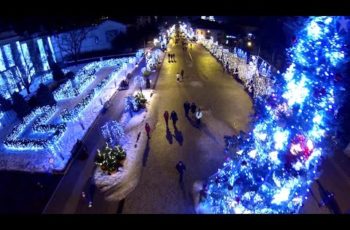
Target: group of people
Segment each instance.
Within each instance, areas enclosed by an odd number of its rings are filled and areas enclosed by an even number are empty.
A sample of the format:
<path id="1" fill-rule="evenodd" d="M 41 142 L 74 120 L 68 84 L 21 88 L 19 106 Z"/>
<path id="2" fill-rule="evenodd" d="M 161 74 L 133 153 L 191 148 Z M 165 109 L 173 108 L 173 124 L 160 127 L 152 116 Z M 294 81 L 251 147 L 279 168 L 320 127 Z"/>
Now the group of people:
<path id="1" fill-rule="evenodd" d="M 168 53 L 168 63 L 172 62 L 176 62 L 176 60 L 175 53 Z"/>
<path id="2" fill-rule="evenodd" d="M 174 111 L 172 111 L 170 115 L 170 119 L 172 120 L 174 128 L 177 129 L 176 124 L 177 120 L 178 122 L 178 117 L 176 112 Z M 165 111 L 163 115 L 166 125 L 167 129 L 168 129 L 169 113 L 168 111 Z"/>
<path id="3" fill-rule="evenodd" d="M 197 126 L 199 127 L 201 122 L 201 118 L 203 117 L 203 114 L 200 108 L 199 107 L 197 108 L 196 104 L 194 102 L 190 103 L 187 100 L 184 104 L 184 108 L 186 117 L 189 118 L 189 114 L 190 110 L 191 112 L 194 116 L 195 117 Z"/>
<path id="4" fill-rule="evenodd" d="M 176 112 L 174 111 L 173 110 L 169 116 L 169 111 L 165 111 L 163 115 L 166 125 L 167 129 L 169 129 L 169 125 L 168 123 L 170 118 L 172 120 L 175 130 L 177 129 L 176 124 L 177 120 L 178 122 L 178 117 Z M 175 167 L 179 174 L 179 182 L 182 183 L 183 181 L 183 175 L 186 168 L 183 162 L 181 161 L 179 161 Z M 146 122 L 145 127 L 145 129 L 148 139 L 150 139 L 150 134 L 151 130 L 150 126 L 148 122 Z"/>

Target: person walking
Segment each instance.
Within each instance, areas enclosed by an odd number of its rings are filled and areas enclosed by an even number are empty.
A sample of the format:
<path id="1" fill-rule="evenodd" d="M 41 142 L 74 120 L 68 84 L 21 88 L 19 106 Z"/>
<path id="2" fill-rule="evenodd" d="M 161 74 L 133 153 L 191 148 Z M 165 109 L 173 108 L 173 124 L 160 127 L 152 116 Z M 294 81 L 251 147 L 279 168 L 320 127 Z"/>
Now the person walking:
<path id="1" fill-rule="evenodd" d="M 168 63 L 170 63 L 170 58 L 171 54 L 169 52 L 168 54 Z"/>
<path id="2" fill-rule="evenodd" d="M 176 76 L 177 81 L 179 82 L 180 80 L 180 75 L 181 74 L 177 73 Z"/>
<path id="3" fill-rule="evenodd" d="M 193 101 L 190 107 L 192 114 L 195 114 L 197 106 L 196 108 L 196 106 L 194 102 Z"/>
<path id="4" fill-rule="evenodd" d="M 174 52 L 173 57 L 173 61 L 176 62 L 176 57 Z"/>
<path id="5" fill-rule="evenodd" d="M 199 107 L 198 109 L 195 116 L 196 116 L 197 127 L 198 125 L 199 127 L 201 119 L 203 115 L 201 110 Z"/>
<path id="6" fill-rule="evenodd" d="M 173 125 L 176 130 L 176 123 L 178 119 L 177 113 L 174 111 L 173 110 L 170 116 L 171 120 L 173 121 Z"/>
<path id="7" fill-rule="evenodd" d="M 163 115 L 166 125 L 166 126 L 168 130 L 168 125 L 169 115 L 168 111 L 165 111 Z"/>
<path id="8" fill-rule="evenodd" d="M 183 181 L 183 176 L 184 172 L 186 169 L 186 167 L 182 161 L 179 161 L 176 166 L 176 168 L 179 174 L 179 182 L 182 183 Z"/>
<path id="9" fill-rule="evenodd" d="M 190 108 L 191 106 L 189 102 L 187 100 L 184 104 L 185 115 L 187 118 L 190 110 Z"/>
<path id="10" fill-rule="evenodd" d="M 341 212 L 338 203 L 336 202 L 334 193 L 331 192 L 325 189 L 318 179 L 316 181 L 318 185 L 319 189 L 319 191 L 322 201 L 319 205 L 319 207 L 327 206 L 327 207 L 331 213 L 336 214 L 341 214 Z"/>
<path id="11" fill-rule="evenodd" d="M 150 133 L 151 129 L 147 121 L 145 125 L 145 130 L 147 134 L 148 139 L 150 139 Z"/>
<path id="12" fill-rule="evenodd" d="M 91 208 L 93 204 L 93 200 L 95 189 L 95 184 L 93 176 L 90 176 L 86 183 L 84 187 L 85 187 L 81 194 L 83 198 L 86 198 L 86 200 L 88 203 L 88 207 Z"/>
<path id="13" fill-rule="evenodd" d="M 181 77 L 183 81 L 184 78 L 184 70 L 182 68 L 181 73 Z"/>

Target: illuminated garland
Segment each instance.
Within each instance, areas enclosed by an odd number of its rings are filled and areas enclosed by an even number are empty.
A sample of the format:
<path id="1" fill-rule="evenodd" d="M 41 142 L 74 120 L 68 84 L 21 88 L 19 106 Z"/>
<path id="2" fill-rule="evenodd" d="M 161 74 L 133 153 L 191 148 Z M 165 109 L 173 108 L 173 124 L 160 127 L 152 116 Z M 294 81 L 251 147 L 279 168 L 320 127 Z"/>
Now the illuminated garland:
<path id="1" fill-rule="evenodd" d="M 98 97 L 103 90 L 102 89 L 110 82 L 111 82 L 116 79 L 119 75 L 118 76 L 120 69 L 120 62 L 118 67 L 119 67 L 110 74 L 104 79 L 93 89 L 89 92 L 87 96 L 83 98 L 81 102 L 76 105 L 73 109 L 69 110 L 65 109 L 62 115 L 61 116 L 63 121 L 74 121 L 78 120 L 79 116 L 79 115 L 89 104 L 94 98 Z"/>
<path id="2" fill-rule="evenodd" d="M 225 68 L 227 67 L 230 72 L 237 74 L 238 78 L 242 81 L 246 89 L 256 97 L 259 97 L 271 94 L 273 90 L 273 81 L 271 78 L 271 66 L 267 64 L 264 60 L 255 56 L 251 56 L 249 63 L 247 65 L 247 53 L 242 50 L 238 48 L 234 48 L 232 54 L 223 48 L 223 46 L 219 45 L 217 41 L 215 42 L 211 39 L 200 38 L 199 40 L 208 51 L 222 63 Z M 257 62 L 260 61 L 260 64 Z"/>
<path id="3" fill-rule="evenodd" d="M 34 109 L 30 114 L 23 118 L 22 122 L 14 127 L 10 134 L 6 137 L 4 141 L 4 145 L 7 149 L 16 150 L 41 150 L 47 147 L 50 143 L 53 144 L 61 138 L 66 130 L 66 124 L 59 124 L 55 125 L 49 124 L 44 124 L 54 115 L 57 110 L 57 106 L 45 106 Z M 33 122 L 33 131 L 41 133 L 54 132 L 51 139 L 37 139 L 19 138 L 22 133 L 29 128 L 29 124 Z"/>
<path id="4" fill-rule="evenodd" d="M 96 79 L 96 73 L 103 68 L 107 67 L 116 66 L 119 68 L 123 63 L 127 63 L 135 60 L 132 58 L 121 58 L 119 59 L 111 59 L 102 61 L 98 61 L 90 63 L 84 66 L 76 75 L 73 80 L 69 80 L 65 83 L 61 85 L 58 89 L 53 92 L 54 97 L 56 101 L 67 99 L 75 97 L 84 92 L 87 87 Z M 75 83 L 71 82 L 74 81 Z"/>

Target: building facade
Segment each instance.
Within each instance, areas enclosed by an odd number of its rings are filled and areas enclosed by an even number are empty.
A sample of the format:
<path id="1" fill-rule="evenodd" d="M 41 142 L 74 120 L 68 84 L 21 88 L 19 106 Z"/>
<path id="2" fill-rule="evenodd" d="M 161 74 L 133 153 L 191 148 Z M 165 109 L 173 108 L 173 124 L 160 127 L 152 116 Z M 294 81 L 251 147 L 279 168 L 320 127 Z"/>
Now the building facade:
<path id="1" fill-rule="evenodd" d="M 53 49 L 56 55 L 59 62 L 60 62 L 68 58 L 72 55 L 71 48 L 75 48 L 74 45 L 75 40 L 81 39 L 81 46 L 79 52 L 82 53 L 87 53 L 97 51 L 101 51 L 108 50 L 112 49 L 112 42 L 115 37 L 122 33 L 126 33 L 127 27 L 125 24 L 121 23 L 111 20 L 106 20 L 99 24 L 96 25 L 75 30 L 69 31 L 52 36 Z"/>

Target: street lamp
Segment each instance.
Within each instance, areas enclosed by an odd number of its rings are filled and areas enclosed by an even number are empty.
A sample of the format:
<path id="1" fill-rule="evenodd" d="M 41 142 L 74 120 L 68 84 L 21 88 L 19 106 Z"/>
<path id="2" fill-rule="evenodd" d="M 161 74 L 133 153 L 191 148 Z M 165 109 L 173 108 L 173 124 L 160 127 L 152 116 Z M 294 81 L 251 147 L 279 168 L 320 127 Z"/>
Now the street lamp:
<path id="1" fill-rule="evenodd" d="M 252 42 L 250 41 L 248 41 L 247 44 L 248 47 L 252 47 Z"/>

